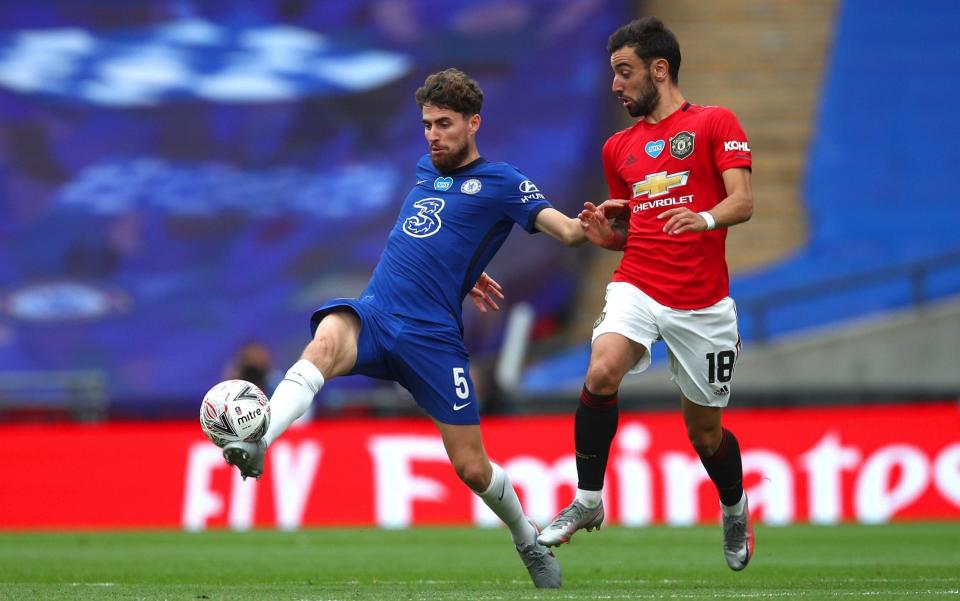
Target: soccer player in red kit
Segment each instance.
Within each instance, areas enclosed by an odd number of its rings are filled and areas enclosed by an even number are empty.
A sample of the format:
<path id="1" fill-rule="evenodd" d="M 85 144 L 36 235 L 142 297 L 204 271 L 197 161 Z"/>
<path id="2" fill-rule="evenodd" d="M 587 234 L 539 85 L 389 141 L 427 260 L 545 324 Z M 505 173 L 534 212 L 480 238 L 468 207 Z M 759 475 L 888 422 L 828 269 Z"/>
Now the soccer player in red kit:
<path id="1" fill-rule="evenodd" d="M 618 389 L 624 375 L 648 368 L 652 344 L 662 339 L 667 347 L 672 380 L 679 386 L 683 418 L 691 442 L 719 493 L 723 519 L 723 554 L 731 570 L 743 570 L 753 554 L 753 538 L 743 486 L 741 457 L 737 437 L 721 426 L 721 414 L 730 397 L 733 370 L 740 346 L 734 301 L 728 296 L 728 273 L 725 257 L 726 228 L 747 221 L 752 215 L 751 154 L 746 136 L 733 113 L 722 107 L 687 103 L 677 86 L 681 55 L 676 38 L 658 18 L 646 17 L 625 25 L 612 34 L 607 45 L 614 74 L 612 89 L 638 123 L 609 137 L 601 154 L 611 199 L 598 207 L 587 202 L 580 218 L 589 240 L 607 249 L 624 251 L 623 258 L 606 290 L 606 304 L 594 327 L 590 362 L 575 419 L 575 445 L 579 483 L 575 500 L 544 529 L 538 540 L 545 545 L 565 544 L 576 530 L 599 528 L 604 516 L 601 496 L 609 449 L 618 425 Z"/>

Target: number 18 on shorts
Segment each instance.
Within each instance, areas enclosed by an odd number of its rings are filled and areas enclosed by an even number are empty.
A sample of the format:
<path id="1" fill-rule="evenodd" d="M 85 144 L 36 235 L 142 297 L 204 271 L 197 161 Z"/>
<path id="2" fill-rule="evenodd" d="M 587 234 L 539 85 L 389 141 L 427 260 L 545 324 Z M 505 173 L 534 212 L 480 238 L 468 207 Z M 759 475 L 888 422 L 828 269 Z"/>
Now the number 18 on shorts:
<path id="1" fill-rule="evenodd" d="M 657 340 L 662 340 L 667 346 L 671 378 L 679 387 L 683 395 L 695 403 L 706 406 L 725 407 L 729 401 L 734 368 L 740 349 L 735 302 L 728 296 L 710 307 L 694 310 L 677 310 L 660 304 L 631 284 L 624 282 L 612 282 L 607 286 L 605 307 L 593 331 L 592 340 L 605 333 L 617 333 L 646 347 L 647 353 L 628 373 L 640 373 L 650 366 L 650 351 Z"/>

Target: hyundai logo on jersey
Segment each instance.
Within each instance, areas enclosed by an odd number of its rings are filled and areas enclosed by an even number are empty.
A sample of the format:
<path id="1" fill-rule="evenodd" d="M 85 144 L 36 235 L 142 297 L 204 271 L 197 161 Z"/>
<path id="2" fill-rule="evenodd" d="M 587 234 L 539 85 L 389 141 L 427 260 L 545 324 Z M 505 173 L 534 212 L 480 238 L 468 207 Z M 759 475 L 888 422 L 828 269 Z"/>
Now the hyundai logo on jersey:
<path id="1" fill-rule="evenodd" d="M 539 191 L 536 185 L 529 180 L 524 180 L 519 186 L 520 191 L 525 194 L 529 194 L 533 192 L 537 192 Z"/>
<path id="2" fill-rule="evenodd" d="M 645 151 L 649 156 L 653 158 L 657 158 L 662 152 L 665 147 L 665 143 L 664 140 L 657 140 L 655 141 L 649 141 L 645 146 Z"/>
<path id="3" fill-rule="evenodd" d="M 454 180 L 450 177 L 438 177 L 434 182 L 434 186 L 435 190 L 442 191 L 446 191 L 451 188 Z"/>

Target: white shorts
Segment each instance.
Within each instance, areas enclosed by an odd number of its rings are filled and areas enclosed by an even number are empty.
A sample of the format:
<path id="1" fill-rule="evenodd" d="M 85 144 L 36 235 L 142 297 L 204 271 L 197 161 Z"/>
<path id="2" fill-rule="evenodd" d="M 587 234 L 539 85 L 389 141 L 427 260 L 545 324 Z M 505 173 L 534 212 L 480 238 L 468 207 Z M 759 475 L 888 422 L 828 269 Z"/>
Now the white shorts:
<path id="1" fill-rule="evenodd" d="M 676 383 L 685 397 L 696 404 L 715 407 L 725 407 L 729 401 L 734 365 L 739 355 L 740 347 L 735 302 L 728 296 L 712 306 L 695 310 L 677 310 L 662 305 L 631 284 L 624 282 L 612 282 L 607 285 L 604 310 L 594 325 L 592 341 L 604 333 L 617 333 L 644 346 L 647 350 L 642 359 L 627 373 L 640 373 L 650 366 L 652 345 L 658 340 L 663 340 L 667 348 L 672 381 Z"/>

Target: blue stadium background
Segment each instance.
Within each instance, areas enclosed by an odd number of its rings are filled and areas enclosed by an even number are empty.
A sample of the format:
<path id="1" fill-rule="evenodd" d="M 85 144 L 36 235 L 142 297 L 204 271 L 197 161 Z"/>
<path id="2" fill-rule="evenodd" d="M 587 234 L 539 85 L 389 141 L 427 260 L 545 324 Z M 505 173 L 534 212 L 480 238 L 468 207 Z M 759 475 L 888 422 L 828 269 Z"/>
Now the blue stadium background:
<path id="1" fill-rule="evenodd" d="M 475 76 L 487 92 L 480 146 L 484 156 L 517 164 L 567 214 L 605 193 L 599 171 L 599 148 L 608 133 L 618 128 L 608 90 L 606 35 L 635 12 L 629 2 L 433 2 L 404 3 L 404 12 L 380 2 L 175 2 L 17 5 L 0 10 L 0 255 L 0 363 L 5 371 L 28 372 L 86 369 L 103 372 L 112 407 L 141 411 L 157 404 L 191 410 L 239 346 L 251 339 L 265 343 L 281 366 L 293 360 L 307 339 L 307 315 L 322 300 L 359 292 L 378 257 L 398 204 L 413 180 L 413 165 L 425 148 L 412 92 L 428 73 L 454 64 Z M 923 294 L 932 299 L 960 292 L 960 207 L 952 196 L 959 183 L 956 106 L 960 100 L 960 54 L 955 51 L 956 8 L 931 0 L 912 3 L 908 21 L 897 4 L 853 0 L 841 3 L 805 179 L 810 239 L 794 256 L 732 280 L 747 342 L 915 303 L 914 270 L 923 266 Z M 512 299 L 530 301 L 541 323 L 562 323 L 572 312 L 589 253 L 568 251 L 535 237 L 516 235 L 493 264 Z M 581 343 L 530 366 L 522 385 L 529 394 L 564 390 L 581 379 L 589 347 Z M 501 342 L 503 320 L 484 321 L 468 310 L 467 337 L 475 353 L 494 352 Z M 324 395 L 372 383 L 349 379 L 336 382 Z"/>
<path id="2" fill-rule="evenodd" d="M 357 294 L 376 263 L 399 204 L 414 181 L 414 164 L 426 149 L 413 93 L 428 73 L 449 66 L 461 67 L 482 82 L 486 96 L 480 146 L 484 156 L 517 164 L 564 212 L 573 213 L 586 194 L 595 194 L 596 161 L 583 161 L 598 154 L 607 68 L 600 47 L 624 14 L 622 3 L 557 5 L 547 1 L 528 0 L 509 4 L 425 2 L 412 5 L 413 13 L 393 14 L 382 2 L 310 2 L 285 11 L 283 3 L 200 3 L 186 10 L 183 3 L 102 3 L 87 7 L 68 2 L 3 9 L 0 33 L 0 202 L 3 213 L 0 282 L 3 304 L 0 362 L 7 371 L 92 370 L 104 372 L 113 409 L 161 403 L 193 408 L 241 343 L 263 341 L 281 365 L 292 361 L 308 339 L 308 313 L 326 298 Z M 515 299 L 526 299 L 545 317 L 567 309 L 582 255 L 557 256 L 557 247 L 519 234 L 503 248 L 497 276 Z M 495 348 L 501 331 L 476 324 L 471 313 L 467 328 L 475 351 Z M 344 380 L 336 386 L 366 386 L 363 381 Z"/>

